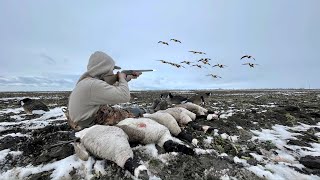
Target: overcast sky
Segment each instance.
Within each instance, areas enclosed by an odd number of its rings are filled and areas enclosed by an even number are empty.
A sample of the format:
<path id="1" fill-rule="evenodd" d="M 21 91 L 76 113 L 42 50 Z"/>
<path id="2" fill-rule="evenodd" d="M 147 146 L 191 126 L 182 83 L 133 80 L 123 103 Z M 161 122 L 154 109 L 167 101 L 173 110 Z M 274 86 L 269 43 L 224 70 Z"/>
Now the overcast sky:
<path id="1" fill-rule="evenodd" d="M 30 0 L 26 1 L 10 0 L 1 0 L 0 8 L 0 91 L 37 91 L 72 90 L 81 74 L 85 72 L 89 57 L 93 52 L 98 50 L 103 51 L 110 55 L 122 69 L 154 69 L 158 71 L 144 73 L 136 80 L 129 82 L 130 88 L 134 90 L 179 89 L 206 89 L 289 88 L 320 88 L 319 72 L 320 64 L 320 0 L 314 0 L 258 0 L 231 1 L 201 0 L 194 1 L 180 0 L 169 0 L 155 1 L 141 0 L 131 1 L 127 0 L 107 1 L 48 1 Z M 202 69 L 186 65 L 182 70 L 155 60 L 161 59 L 177 63 L 185 60 L 196 61 L 202 58 L 211 58 L 211 64 L 221 63 L 229 66 L 225 68 L 209 67 Z M 254 56 L 256 61 L 249 59 L 239 59 L 246 54 Z M 252 62 L 258 64 L 254 69 L 242 63 Z M 223 78 L 215 79 L 206 75 L 210 73 L 217 74 Z M 192 54 L 189 50 L 202 51 L 207 55 Z M 168 42 L 169 46 L 158 43 L 159 40 Z M 182 43 L 174 43 L 171 38 L 179 39 Z"/>

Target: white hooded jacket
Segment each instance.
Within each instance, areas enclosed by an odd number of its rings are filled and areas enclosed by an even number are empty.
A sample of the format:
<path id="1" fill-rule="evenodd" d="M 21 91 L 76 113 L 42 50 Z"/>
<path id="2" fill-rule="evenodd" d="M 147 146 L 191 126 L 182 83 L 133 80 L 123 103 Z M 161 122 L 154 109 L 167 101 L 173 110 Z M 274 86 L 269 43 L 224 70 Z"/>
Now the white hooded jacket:
<path id="1" fill-rule="evenodd" d="M 87 67 L 87 71 L 81 76 L 78 82 L 72 92 L 69 98 L 68 108 L 70 120 L 75 123 L 82 128 L 90 126 L 93 120 L 96 113 L 101 105 L 123 103 L 130 101 L 130 94 L 127 81 L 123 78 L 120 78 L 117 86 L 111 85 L 104 81 L 99 79 L 103 75 L 112 75 L 114 69 L 115 63 L 113 59 L 109 56 L 101 51 L 97 51 L 90 56 L 89 62 Z"/>

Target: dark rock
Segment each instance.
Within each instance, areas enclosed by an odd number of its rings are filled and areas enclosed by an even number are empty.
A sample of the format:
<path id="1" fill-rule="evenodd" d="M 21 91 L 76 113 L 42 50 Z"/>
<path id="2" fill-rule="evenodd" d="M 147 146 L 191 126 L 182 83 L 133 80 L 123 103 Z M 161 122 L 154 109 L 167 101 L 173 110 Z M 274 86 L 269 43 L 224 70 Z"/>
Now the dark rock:
<path id="1" fill-rule="evenodd" d="M 73 154 L 74 154 L 74 150 L 72 145 L 70 144 L 66 144 L 64 145 L 58 146 L 51 148 L 44 152 L 37 158 L 35 160 L 34 164 L 38 165 L 39 164 L 46 162 L 48 162 L 54 159 L 56 160 L 60 160 L 65 158 Z"/>
<path id="2" fill-rule="evenodd" d="M 295 112 L 300 111 L 300 108 L 295 106 L 289 105 L 290 106 L 286 106 L 284 109 L 289 112 Z"/>
<path id="3" fill-rule="evenodd" d="M 251 159 L 247 160 L 247 163 L 251 165 L 255 166 L 259 163 L 258 162 L 256 159 L 252 158 L 249 158 Z"/>
<path id="4" fill-rule="evenodd" d="M 312 174 L 319 176 L 320 176 L 320 169 L 316 169 L 302 168 L 304 169 L 300 170 L 301 172 L 309 175 Z M 298 168 L 295 170 L 299 172 L 299 168 Z"/>
<path id="5" fill-rule="evenodd" d="M 43 180 L 50 179 L 50 175 L 52 174 L 52 171 L 45 171 L 40 173 L 34 174 L 33 174 L 27 177 L 27 180 Z"/>
<path id="6" fill-rule="evenodd" d="M 310 155 L 300 158 L 299 162 L 305 166 L 312 169 L 320 169 L 320 156 L 311 156 Z"/>
<path id="7" fill-rule="evenodd" d="M 311 147 L 311 145 L 306 142 L 305 142 L 298 140 L 289 140 L 287 143 L 287 144 L 292 145 L 302 146 Z"/>
<path id="8" fill-rule="evenodd" d="M 6 149 L 16 150 L 17 149 L 16 145 L 24 142 L 28 139 L 25 137 L 17 137 L 8 136 L 4 137 L 4 138 L 0 140 L 0 151 Z"/>
<path id="9" fill-rule="evenodd" d="M 314 118 L 320 118 L 320 114 L 315 112 L 312 112 L 308 114 L 310 115 L 310 116 Z"/>

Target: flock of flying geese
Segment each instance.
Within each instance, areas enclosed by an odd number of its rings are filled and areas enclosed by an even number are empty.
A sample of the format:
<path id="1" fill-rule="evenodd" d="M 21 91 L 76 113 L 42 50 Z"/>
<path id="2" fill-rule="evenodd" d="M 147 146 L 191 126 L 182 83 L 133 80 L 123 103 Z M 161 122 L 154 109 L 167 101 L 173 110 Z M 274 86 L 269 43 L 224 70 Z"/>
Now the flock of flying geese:
<path id="1" fill-rule="evenodd" d="M 184 64 L 188 65 L 192 67 L 203 68 L 209 68 L 206 66 L 211 66 L 212 68 L 216 67 L 221 68 L 229 67 L 225 65 L 217 63 L 218 64 L 212 64 L 210 63 L 211 59 L 209 58 L 200 58 L 202 59 L 195 61 L 197 62 L 187 61 L 186 60 L 179 63 L 175 63 L 163 60 L 156 60 L 159 61 L 162 63 L 171 65 L 177 68 L 184 68 L 186 67 L 182 65 Z M 255 60 L 255 58 L 253 56 L 249 55 L 245 55 L 241 57 L 240 60 L 245 59 L 251 59 Z M 242 64 L 243 65 L 247 65 L 251 68 L 255 68 L 254 67 L 259 64 L 249 63 L 251 62 Z M 197 51 L 187 51 L 194 54 L 202 54 L 206 55 L 206 53 L 205 52 Z M 211 76 L 214 78 L 220 78 L 222 77 L 215 74 L 209 74 L 206 76 Z M 183 43 L 179 40 L 175 39 L 170 39 L 170 41 L 172 41 L 175 43 Z M 164 41 L 159 41 L 157 42 L 168 46 L 169 46 L 169 43 Z"/>

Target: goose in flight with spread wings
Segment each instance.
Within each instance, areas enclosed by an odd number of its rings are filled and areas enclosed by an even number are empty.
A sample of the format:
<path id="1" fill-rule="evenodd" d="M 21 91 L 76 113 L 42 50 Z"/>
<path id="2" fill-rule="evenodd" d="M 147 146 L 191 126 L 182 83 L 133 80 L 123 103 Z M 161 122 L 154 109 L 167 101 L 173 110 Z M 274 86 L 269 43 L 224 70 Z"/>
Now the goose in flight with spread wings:
<path id="1" fill-rule="evenodd" d="M 214 78 L 221 78 L 223 77 L 213 74 L 209 74 L 206 76 L 212 76 Z"/>
<path id="2" fill-rule="evenodd" d="M 194 54 L 206 54 L 206 53 L 198 51 L 188 51 Z"/>
<path id="3" fill-rule="evenodd" d="M 179 63 L 183 63 L 189 65 L 194 62 L 188 61 L 183 61 Z"/>
<path id="4" fill-rule="evenodd" d="M 245 63 L 241 65 L 248 65 L 252 68 L 255 68 L 253 67 L 259 64 L 248 63 Z"/>
<path id="5" fill-rule="evenodd" d="M 241 59 L 246 58 L 251 59 L 251 58 L 255 60 L 255 58 L 250 55 L 245 55 L 241 57 Z"/>
<path id="6" fill-rule="evenodd" d="M 221 68 L 228 67 L 225 65 L 221 64 L 217 64 L 212 66 L 213 67 L 217 67 Z"/>
<path id="7" fill-rule="evenodd" d="M 176 39 L 170 39 L 170 41 L 172 41 L 176 42 L 181 43 L 181 41 Z"/>
<path id="8" fill-rule="evenodd" d="M 161 44 L 169 45 L 168 42 L 160 41 L 157 43 L 163 43 Z"/>

